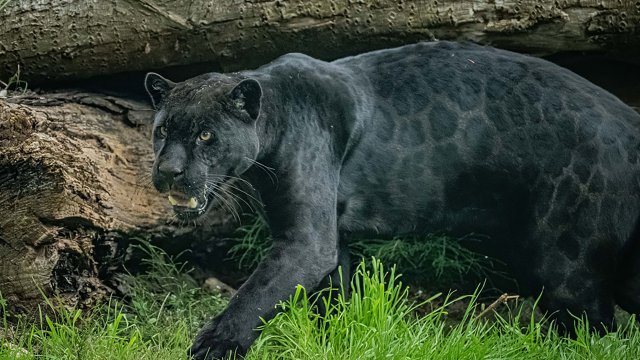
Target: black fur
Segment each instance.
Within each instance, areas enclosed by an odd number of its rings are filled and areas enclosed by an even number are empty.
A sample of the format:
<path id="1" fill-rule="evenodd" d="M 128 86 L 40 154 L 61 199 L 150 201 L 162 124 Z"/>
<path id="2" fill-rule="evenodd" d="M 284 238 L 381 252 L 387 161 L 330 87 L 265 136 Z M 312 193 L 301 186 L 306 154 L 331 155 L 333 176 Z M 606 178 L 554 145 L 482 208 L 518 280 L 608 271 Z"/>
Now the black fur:
<path id="1" fill-rule="evenodd" d="M 444 232 L 461 235 L 473 232 L 489 235 L 482 250 L 507 262 L 522 287 L 534 295 L 544 288 L 542 305 L 562 323 L 572 325 L 571 315 L 587 314 L 592 324 L 612 325 L 615 301 L 633 313 L 640 313 L 640 247 L 636 226 L 640 213 L 640 116 L 614 96 L 573 73 L 541 59 L 476 45 L 435 41 L 369 53 L 328 63 L 300 54 L 288 54 L 257 70 L 230 74 L 208 73 L 178 84 L 147 84 L 155 104 L 159 104 L 155 127 L 166 126 L 166 137 L 154 136 L 154 182 L 159 190 L 173 189 L 203 199 L 211 197 L 212 187 L 235 175 L 249 179 L 262 196 L 274 240 L 273 250 L 232 299 L 227 309 L 200 332 L 192 349 L 195 358 L 218 357 L 234 349 L 244 354 L 258 334 L 254 329 L 264 320 L 275 316 L 275 303 L 288 298 L 298 283 L 312 290 L 335 270 L 349 234 L 388 234 Z M 254 165 L 253 159 L 276 170 L 277 184 Z M 211 131 L 214 139 L 205 143 L 197 140 L 201 131 Z"/>

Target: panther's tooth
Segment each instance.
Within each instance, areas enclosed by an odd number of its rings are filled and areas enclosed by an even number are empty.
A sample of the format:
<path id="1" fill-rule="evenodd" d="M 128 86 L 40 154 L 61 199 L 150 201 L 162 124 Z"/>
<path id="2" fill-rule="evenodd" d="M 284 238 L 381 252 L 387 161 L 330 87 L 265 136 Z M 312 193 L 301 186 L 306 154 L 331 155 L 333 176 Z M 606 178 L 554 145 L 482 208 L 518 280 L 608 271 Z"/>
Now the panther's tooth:
<path id="1" fill-rule="evenodd" d="M 188 204 L 189 208 L 196 208 L 198 203 L 196 198 L 195 197 L 191 197 Z"/>
<path id="2" fill-rule="evenodd" d="M 177 204 L 177 202 L 175 198 L 174 198 L 170 195 L 169 194 L 168 199 L 169 201 L 172 206 L 176 206 Z"/>

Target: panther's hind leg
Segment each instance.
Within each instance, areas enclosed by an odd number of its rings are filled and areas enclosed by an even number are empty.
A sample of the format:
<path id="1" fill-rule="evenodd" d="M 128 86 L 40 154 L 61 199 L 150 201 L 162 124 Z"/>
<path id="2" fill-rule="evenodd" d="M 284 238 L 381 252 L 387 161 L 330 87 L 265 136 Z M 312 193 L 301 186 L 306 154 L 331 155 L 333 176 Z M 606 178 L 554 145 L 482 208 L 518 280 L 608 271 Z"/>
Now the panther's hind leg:
<path id="1" fill-rule="evenodd" d="M 587 317 L 591 329 L 599 331 L 614 328 L 614 300 L 611 280 L 614 272 L 616 246 L 611 233 L 604 234 L 598 231 L 588 207 L 596 205 L 587 202 L 581 205 L 584 209 L 570 216 L 565 216 L 552 211 L 549 215 L 538 220 L 529 242 L 534 260 L 531 264 L 531 272 L 542 294 L 539 305 L 557 324 L 560 331 L 570 335 L 575 333 L 574 325 L 577 317 Z"/>
<path id="2" fill-rule="evenodd" d="M 546 312 L 550 319 L 555 321 L 559 331 L 564 334 L 574 335 L 577 318 L 587 317 L 590 329 L 596 331 L 611 330 L 615 329 L 614 316 L 614 303 L 612 293 L 606 282 L 599 278 L 591 270 L 574 263 L 565 268 L 566 274 L 560 274 L 558 270 L 554 270 L 556 278 L 547 278 L 542 283 L 543 287 L 540 305 L 541 309 Z"/>
<path id="3" fill-rule="evenodd" d="M 616 303 L 624 310 L 634 315 L 640 316 L 640 272 L 634 272 L 636 273 L 632 276 L 627 277 L 624 281 L 620 282 L 616 290 Z"/>

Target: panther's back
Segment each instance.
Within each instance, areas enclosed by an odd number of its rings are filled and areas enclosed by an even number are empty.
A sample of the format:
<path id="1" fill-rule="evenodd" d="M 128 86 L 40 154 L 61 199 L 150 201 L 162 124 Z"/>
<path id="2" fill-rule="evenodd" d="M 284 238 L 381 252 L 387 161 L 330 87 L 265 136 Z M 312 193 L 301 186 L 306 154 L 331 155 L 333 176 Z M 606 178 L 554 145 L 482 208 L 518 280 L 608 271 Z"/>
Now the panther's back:
<path id="1" fill-rule="evenodd" d="M 345 160 L 341 189 L 349 223 L 361 222 L 360 215 L 366 209 L 368 218 L 393 218 L 395 213 L 398 218 L 388 222 L 390 232 L 416 227 L 415 222 L 432 222 L 443 229 L 460 228 L 459 221 L 446 218 L 452 216 L 464 222 L 464 216 L 445 213 L 453 207 L 465 213 L 477 211 L 490 216 L 497 215 L 476 209 L 495 208 L 510 201 L 506 196 L 524 201 L 525 192 L 535 192 L 562 185 L 565 192 L 578 196 L 590 187 L 597 191 L 608 178 L 626 178 L 609 190 L 619 193 L 633 189 L 637 195 L 638 149 L 640 145 L 640 116 L 613 95 L 571 72 L 544 60 L 477 45 L 438 42 L 418 44 L 342 59 L 332 63 L 349 69 L 362 77 L 373 112 L 360 120 L 364 129 L 357 145 Z M 388 194 L 387 199 L 364 200 L 367 196 L 362 188 Z M 349 214 L 349 197 L 358 207 L 356 214 Z M 537 210 L 541 218 L 549 207 Z M 378 223 L 375 228 L 384 229 L 386 224 Z M 499 210 L 513 213 L 511 208 Z"/>
<path id="2" fill-rule="evenodd" d="M 568 70 L 541 59 L 476 45 L 439 42 L 413 45 L 370 53 L 333 62 L 362 76 L 374 115 L 359 119 L 365 129 L 343 165 L 340 187 L 340 225 L 344 231 L 393 233 L 416 232 L 482 233 L 492 238 L 480 247 L 506 261 L 529 289 L 547 289 L 543 305 L 551 309 L 568 308 L 576 313 L 587 311 L 595 323 L 611 321 L 612 311 L 613 288 L 621 288 L 619 282 L 637 290 L 616 297 L 640 309 L 640 275 L 628 265 L 640 259 L 639 253 L 623 260 L 626 249 L 640 249 L 635 231 L 640 213 L 640 115 L 611 94 Z M 571 321 L 564 312 L 560 320 Z"/>

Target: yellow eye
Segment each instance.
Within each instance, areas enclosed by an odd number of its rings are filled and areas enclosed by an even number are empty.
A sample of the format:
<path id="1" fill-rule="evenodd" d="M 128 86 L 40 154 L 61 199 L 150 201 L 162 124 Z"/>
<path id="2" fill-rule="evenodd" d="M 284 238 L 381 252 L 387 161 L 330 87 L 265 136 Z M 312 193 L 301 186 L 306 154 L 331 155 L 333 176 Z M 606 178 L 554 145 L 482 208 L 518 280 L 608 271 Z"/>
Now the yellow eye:
<path id="1" fill-rule="evenodd" d="M 200 133 L 199 138 L 202 141 L 207 141 L 211 138 L 212 134 L 211 133 L 207 131 L 204 131 Z"/>

